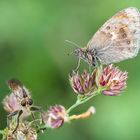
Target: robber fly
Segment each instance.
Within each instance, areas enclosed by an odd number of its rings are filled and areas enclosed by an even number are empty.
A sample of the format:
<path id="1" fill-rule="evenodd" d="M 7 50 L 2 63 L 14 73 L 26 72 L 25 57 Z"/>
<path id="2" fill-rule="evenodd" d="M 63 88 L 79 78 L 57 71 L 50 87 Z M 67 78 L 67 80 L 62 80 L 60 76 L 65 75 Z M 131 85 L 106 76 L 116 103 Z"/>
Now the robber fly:
<path id="1" fill-rule="evenodd" d="M 21 115 L 22 115 L 24 111 L 29 112 L 32 116 L 33 120 L 34 118 L 35 120 L 33 112 L 38 111 L 40 111 L 40 108 L 35 106 L 31 106 L 33 105 L 33 101 L 31 97 L 30 93 L 26 88 L 19 80 L 15 79 L 11 79 L 8 81 L 8 85 L 12 92 L 15 96 L 17 100 L 21 106 L 21 110 L 16 110 L 18 111 L 12 112 L 12 113 L 8 115 L 8 120 L 11 120 L 13 116 L 17 116 L 17 124 L 13 132 L 14 133 L 17 129 L 19 125 L 19 119 Z"/>

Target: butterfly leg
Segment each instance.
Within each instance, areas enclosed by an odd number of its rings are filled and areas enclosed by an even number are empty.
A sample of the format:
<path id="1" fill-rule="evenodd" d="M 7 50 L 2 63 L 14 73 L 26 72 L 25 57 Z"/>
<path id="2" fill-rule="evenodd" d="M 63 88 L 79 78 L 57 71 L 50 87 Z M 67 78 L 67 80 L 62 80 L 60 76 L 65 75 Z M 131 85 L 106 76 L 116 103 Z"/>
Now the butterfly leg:
<path id="1" fill-rule="evenodd" d="M 94 57 L 92 62 L 94 62 L 92 64 L 94 68 L 98 67 L 99 65 L 99 61 L 98 57 Z"/>
<path id="2" fill-rule="evenodd" d="M 74 71 L 77 71 L 79 69 L 80 65 L 81 59 L 79 58 L 77 67 L 76 68 Z"/>

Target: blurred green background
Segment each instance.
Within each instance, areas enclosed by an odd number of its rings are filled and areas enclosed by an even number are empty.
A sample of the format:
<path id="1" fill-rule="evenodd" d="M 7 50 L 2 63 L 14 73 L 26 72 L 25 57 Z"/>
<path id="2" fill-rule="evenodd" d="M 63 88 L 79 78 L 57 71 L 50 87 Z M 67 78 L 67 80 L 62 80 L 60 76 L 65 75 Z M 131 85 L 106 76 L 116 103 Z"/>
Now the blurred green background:
<path id="1" fill-rule="evenodd" d="M 63 0 L 0 0 L 0 100 L 2 100 L 9 91 L 6 82 L 9 78 L 14 77 L 22 81 L 30 90 L 34 99 L 35 104 L 42 106 L 46 109 L 51 105 L 57 104 L 61 104 L 68 108 L 74 102 L 76 97 L 69 85 L 68 74 L 71 70 L 77 66 L 77 59 L 73 56 L 66 55 L 74 49 L 74 47 L 64 41 L 68 39 L 75 42 L 81 46 L 85 46 L 88 41 L 103 23 L 118 11 L 130 6 L 134 6 L 140 9 L 140 0 Z M 98 112 L 92 117 L 88 119 L 74 121 L 70 124 L 66 124 L 59 129 L 53 130 L 48 130 L 43 134 L 39 134 L 39 140 L 71 140 L 73 139 L 84 140 L 136 140 L 140 139 L 140 75 L 140 54 L 136 58 L 119 63 L 120 68 L 129 72 L 128 87 L 121 96 L 116 97 L 98 96 L 92 100 L 76 109 L 73 113 L 79 113 L 85 111 L 90 105 L 94 105 Z M 0 114 L 0 129 L 3 129 L 6 125 L 6 114 L 3 109 L 2 104 L 0 107 L 1 116 Z M 88 67 L 86 64 L 82 63 L 81 70 Z"/>

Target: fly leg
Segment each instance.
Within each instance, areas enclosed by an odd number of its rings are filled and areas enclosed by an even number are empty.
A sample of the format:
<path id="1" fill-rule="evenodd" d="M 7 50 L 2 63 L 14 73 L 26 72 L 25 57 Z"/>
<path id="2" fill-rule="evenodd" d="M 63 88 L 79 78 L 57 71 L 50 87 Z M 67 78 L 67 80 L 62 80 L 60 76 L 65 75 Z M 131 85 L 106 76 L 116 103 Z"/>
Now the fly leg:
<path id="1" fill-rule="evenodd" d="M 10 129 L 11 125 L 11 124 L 13 120 L 16 121 L 16 126 L 13 131 L 12 133 L 14 134 L 17 129 L 19 125 L 19 119 L 21 115 L 23 112 L 22 110 L 18 110 L 14 112 L 13 112 L 7 116 L 7 124 Z"/>

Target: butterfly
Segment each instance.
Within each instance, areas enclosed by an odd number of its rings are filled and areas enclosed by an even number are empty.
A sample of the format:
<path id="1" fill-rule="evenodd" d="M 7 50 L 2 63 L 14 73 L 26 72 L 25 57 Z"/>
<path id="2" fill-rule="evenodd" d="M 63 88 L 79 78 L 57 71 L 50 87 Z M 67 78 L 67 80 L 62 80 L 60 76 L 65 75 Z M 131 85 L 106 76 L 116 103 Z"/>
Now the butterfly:
<path id="1" fill-rule="evenodd" d="M 110 19 L 104 23 L 102 27 L 95 33 L 91 39 L 84 48 L 80 48 L 76 49 L 73 53 L 81 60 L 82 59 L 91 66 L 96 66 L 98 60 L 101 64 L 105 64 L 116 63 L 137 56 L 140 46 L 140 13 L 137 8 L 133 7 L 129 7 L 121 11 L 116 14 Z"/>

